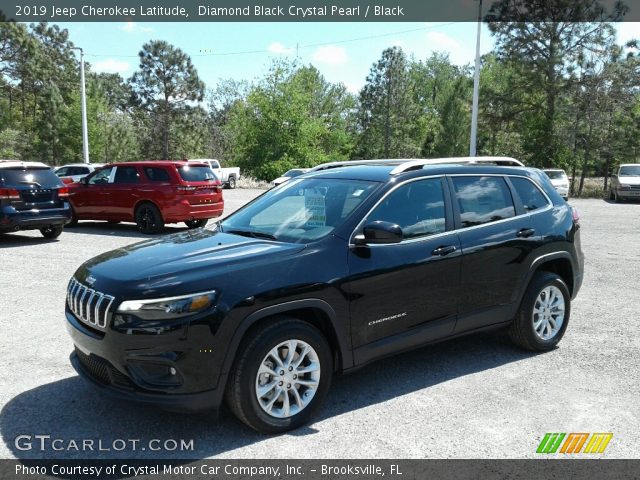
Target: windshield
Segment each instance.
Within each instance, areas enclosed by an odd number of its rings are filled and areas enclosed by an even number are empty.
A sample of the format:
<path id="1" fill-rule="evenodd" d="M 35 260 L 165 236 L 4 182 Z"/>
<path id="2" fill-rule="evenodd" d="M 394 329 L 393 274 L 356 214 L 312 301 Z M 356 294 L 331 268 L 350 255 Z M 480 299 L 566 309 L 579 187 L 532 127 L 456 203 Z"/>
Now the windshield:
<path id="1" fill-rule="evenodd" d="M 624 166 L 620 167 L 619 176 L 640 176 L 640 165 L 632 165 L 628 166 Z"/>
<path id="2" fill-rule="evenodd" d="M 328 235 L 344 222 L 347 218 L 375 189 L 379 184 L 375 182 L 320 178 L 303 178 L 291 180 L 282 186 L 269 191 L 252 203 L 237 212 L 221 223 L 221 231 L 252 237 L 276 240 L 295 243 L 304 243 L 317 240 Z"/>
<path id="3" fill-rule="evenodd" d="M 178 168 L 178 172 L 183 180 L 189 182 L 196 182 L 203 181 L 216 180 L 216 175 L 210 167 L 204 166 L 192 166 L 186 165 Z"/>
<path id="4" fill-rule="evenodd" d="M 566 178 L 566 174 L 564 171 L 558 170 L 552 170 L 550 171 L 545 171 L 545 172 L 550 179 L 562 179 Z"/>

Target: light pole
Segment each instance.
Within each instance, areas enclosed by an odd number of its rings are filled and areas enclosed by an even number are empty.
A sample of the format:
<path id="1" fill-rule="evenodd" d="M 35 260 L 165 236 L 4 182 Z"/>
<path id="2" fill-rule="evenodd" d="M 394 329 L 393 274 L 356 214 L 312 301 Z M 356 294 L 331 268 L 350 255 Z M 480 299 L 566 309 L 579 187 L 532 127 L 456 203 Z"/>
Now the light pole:
<path id="1" fill-rule="evenodd" d="M 79 47 L 73 47 L 74 50 L 80 50 L 81 82 L 81 100 L 82 122 L 83 151 L 83 159 L 84 163 L 90 163 L 89 156 L 88 130 L 87 123 L 86 100 L 85 78 L 83 49 Z"/>
<path id="2" fill-rule="evenodd" d="M 477 132 L 478 114 L 479 92 L 480 62 L 480 42 L 482 19 L 482 0 L 479 0 L 478 21 L 477 31 L 476 48 L 473 97 L 472 116 L 470 143 L 470 156 L 475 157 L 477 153 Z"/>

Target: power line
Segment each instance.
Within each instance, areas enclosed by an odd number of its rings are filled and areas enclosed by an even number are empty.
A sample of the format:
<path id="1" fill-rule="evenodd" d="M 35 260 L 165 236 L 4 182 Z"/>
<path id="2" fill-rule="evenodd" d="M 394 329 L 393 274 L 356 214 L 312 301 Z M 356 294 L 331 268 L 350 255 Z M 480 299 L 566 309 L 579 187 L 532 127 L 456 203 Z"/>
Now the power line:
<path id="1" fill-rule="evenodd" d="M 446 23 L 399 31 L 340 40 L 309 44 L 296 46 L 296 52 L 300 49 L 305 49 L 333 45 L 337 45 L 361 41 L 400 35 L 439 28 L 455 24 L 455 21 Z M 194 57 L 222 56 L 250 55 L 253 54 L 265 54 L 274 53 L 265 48 L 258 50 L 235 51 L 227 52 L 211 52 L 195 54 L 191 55 Z M 95 54 L 85 53 L 85 56 L 100 57 L 134 58 L 138 58 L 138 55 Z"/>

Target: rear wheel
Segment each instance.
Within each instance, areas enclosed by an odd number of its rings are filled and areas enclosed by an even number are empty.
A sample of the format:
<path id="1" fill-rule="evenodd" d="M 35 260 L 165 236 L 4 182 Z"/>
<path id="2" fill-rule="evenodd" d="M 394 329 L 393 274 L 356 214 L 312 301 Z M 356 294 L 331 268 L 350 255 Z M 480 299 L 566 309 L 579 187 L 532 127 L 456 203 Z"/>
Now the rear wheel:
<path id="1" fill-rule="evenodd" d="M 204 227 L 208 222 L 208 220 L 206 219 L 191 219 L 193 220 L 188 220 L 184 222 L 189 229 L 192 229 Z"/>
<path id="2" fill-rule="evenodd" d="M 136 223 L 140 232 L 147 234 L 153 234 L 161 232 L 164 227 L 164 222 L 160 213 L 160 212 L 156 206 L 150 203 L 144 203 L 136 208 L 135 215 Z"/>
<path id="3" fill-rule="evenodd" d="M 510 337 L 518 345 L 528 350 L 537 351 L 547 351 L 553 349 L 563 337 L 569 321 L 571 296 L 565 282 L 556 273 L 540 271 L 535 274 L 528 286 L 515 319 L 509 330 Z"/>
<path id="4" fill-rule="evenodd" d="M 77 216 L 75 212 L 72 207 L 71 212 L 71 221 L 65 225 L 65 227 L 70 228 L 76 227 L 78 223 L 78 219 Z"/>
<path id="5" fill-rule="evenodd" d="M 227 404 L 238 418 L 253 429 L 263 433 L 279 433 L 294 429 L 306 423 L 318 409 L 330 386 L 333 369 L 331 349 L 322 333 L 309 324 L 293 318 L 284 317 L 277 321 L 269 323 L 251 333 L 240 346 L 237 360 L 228 382 L 226 393 Z"/>
<path id="6" fill-rule="evenodd" d="M 53 226 L 51 225 L 40 229 L 41 234 L 46 238 L 50 239 L 54 239 L 59 237 L 63 230 L 63 226 Z"/>
<path id="7" fill-rule="evenodd" d="M 236 187 L 236 180 L 235 176 L 230 176 L 228 180 L 228 185 L 230 189 L 235 189 Z"/>

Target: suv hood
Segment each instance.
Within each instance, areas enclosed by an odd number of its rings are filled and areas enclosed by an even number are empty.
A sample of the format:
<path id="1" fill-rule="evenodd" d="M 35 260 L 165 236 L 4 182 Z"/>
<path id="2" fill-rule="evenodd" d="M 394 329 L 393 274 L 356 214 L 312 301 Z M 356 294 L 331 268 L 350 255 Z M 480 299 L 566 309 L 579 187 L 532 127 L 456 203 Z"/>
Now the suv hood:
<path id="1" fill-rule="evenodd" d="M 226 284 L 234 281 L 228 276 L 236 271 L 249 269 L 265 261 L 273 263 L 275 258 L 294 254 L 304 249 L 304 245 L 249 238 L 207 230 L 199 230 L 174 234 L 124 247 L 104 253 L 84 263 L 74 275 L 77 279 L 97 290 L 111 295 L 138 298 L 158 295 L 177 295 L 216 288 L 218 280 L 223 279 Z"/>
<path id="2" fill-rule="evenodd" d="M 620 184 L 633 185 L 640 185 L 640 177 L 638 176 L 620 176 L 619 175 L 618 180 Z"/>

